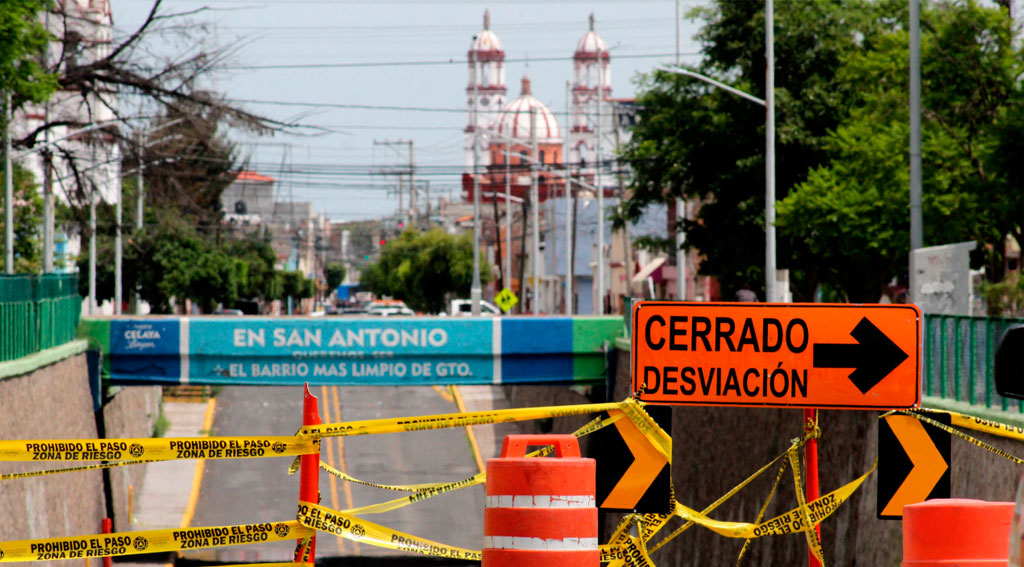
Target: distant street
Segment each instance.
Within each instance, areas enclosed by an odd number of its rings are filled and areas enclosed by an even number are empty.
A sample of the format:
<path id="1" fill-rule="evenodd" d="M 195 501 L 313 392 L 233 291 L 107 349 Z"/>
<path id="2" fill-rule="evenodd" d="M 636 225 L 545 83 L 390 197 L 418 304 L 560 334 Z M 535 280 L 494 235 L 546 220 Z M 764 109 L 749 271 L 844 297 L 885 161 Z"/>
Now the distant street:
<path id="1" fill-rule="evenodd" d="M 404 484 L 463 479 L 479 471 L 465 428 L 397 434 L 339 438 L 326 440 L 321 449 L 321 459 L 359 479 L 381 483 Z M 290 458 L 207 461 L 192 527 L 293 520 L 298 494 L 298 475 L 286 476 Z M 388 513 L 368 515 L 367 519 L 407 533 L 462 547 L 478 549 L 482 546 L 483 486 L 467 488 Z M 213 436 L 293 434 L 301 425 L 302 389 L 291 387 L 225 387 L 217 397 Z M 329 422 L 453 412 L 458 411 L 445 389 L 425 387 L 313 387 L 312 392 L 319 398 L 322 421 Z M 321 471 L 320 485 L 322 505 L 339 510 L 396 499 L 406 493 L 386 491 L 345 482 Z M 227 547 L 190 553 L 185 557 L 226 562 L 290 561 L 293 549 L 290 544 L 277 543 Z M 317 557 L 395 555 L 400 553 L 320 534 L 317 543 Z M 501 390 L 485 386 L 462 390 L 468 398 L 490 403 L 489 397 Z M 481 432 L 484 458 L 493 454 L 493 432 Z"/>

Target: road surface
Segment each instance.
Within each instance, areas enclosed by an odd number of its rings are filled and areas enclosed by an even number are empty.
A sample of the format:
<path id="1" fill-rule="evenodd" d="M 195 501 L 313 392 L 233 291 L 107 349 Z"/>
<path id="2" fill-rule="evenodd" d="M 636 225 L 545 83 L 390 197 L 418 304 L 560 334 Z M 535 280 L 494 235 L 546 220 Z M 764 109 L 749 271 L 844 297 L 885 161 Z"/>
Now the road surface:
<path id="1" fill-rule="evenodd" d="M 465 428 L 327 439 L 321 447 L 321 459 L 359 479 L 388 484 L 406 484 L 464 479 L 478 472 L 478 463 Z M 207 460 L 193 520 L 194 527 L 294 520 L 298 495 L 298 475 L 286 475 L 292 458 Z M 445 494 L 390 512 L 364 516 L 369 520 L 397 530 L 460 547 L 479 549 L 482 545 L 483 486 L 476 486 Z M 458 412 L 447 389 L 426 387 L 314 387 L 310 389 L 319 399 L 321 416 L 325 423 L 331 422 Z M 212 436 L 294 434 L 301 424 L 302 389 L 294 387 L 225 387 L 218 396 Z M 340 510 L 391 500 L 406 493 L 392 492 L 342 481 L 322 471 L 320 477 L 321 505 Z M 188 552 L 185 558 L 225 562 L 291 561 L 294 546 L 280 542 Z M 399 552 L 318 533 L 317 557 L 394 555 Z M 479 386 L 461 388 L 470 410 L 503 407 L 500 387 Z M 486 427 L 474 427 L 485 460 L 495 454 L 496 446 L 512 426 L 498 433 Z"/>

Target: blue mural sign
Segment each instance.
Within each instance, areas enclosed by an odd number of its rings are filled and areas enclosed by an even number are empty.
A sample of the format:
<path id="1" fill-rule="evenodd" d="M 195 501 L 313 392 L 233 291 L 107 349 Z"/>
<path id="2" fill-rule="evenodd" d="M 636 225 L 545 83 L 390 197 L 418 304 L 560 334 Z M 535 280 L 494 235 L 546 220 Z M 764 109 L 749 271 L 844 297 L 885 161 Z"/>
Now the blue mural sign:
<path id="1" fill-rule="evenodd" d="M 169 319 L 140 319 L 112 320 L 110 326 L 110 373 L 119 376 L 126 382 L 131 382 L 135 379 L 145 382 L 179 383 L 181 374 L 180 337 L 180 322 L 178 318 Z"/>
<path id="2" fill-rule="evenodd" d="M 84 319 L 82 333 L 110 346 L 104 354 L 111 383 L 292 385 L 305 383 L 328 385 L 399 385 L 532 383 L 601 383 L 606 363 L 602 347 L 621 333 L 621 318 L 516 317 L 474 318 L 420 317 L 383 318 L 183 317 L 165 318 Z"/>
<path id="3" fill-rule="evenodd" d="M 189 333 L 189 380 L 206 383 L 265 384 L 337 383 L 374 385 L 491 383 L 494 372 L 494 358 L 492 344 L 493 320 L 453 319 L 434 318 L 390 320 L 380 318 L 336 319 L 247 319 L 192 321 Z"/>

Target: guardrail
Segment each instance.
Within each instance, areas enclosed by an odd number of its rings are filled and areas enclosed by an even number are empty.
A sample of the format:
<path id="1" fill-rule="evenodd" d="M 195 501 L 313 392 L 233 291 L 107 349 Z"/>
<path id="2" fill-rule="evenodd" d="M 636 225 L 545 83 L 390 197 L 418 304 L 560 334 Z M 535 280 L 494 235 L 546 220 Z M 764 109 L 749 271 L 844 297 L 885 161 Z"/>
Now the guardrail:
<path id="1" fill-rule="evenodd" d="M 0 275 L 0 362 L 16 359 L 74 340 L 81 310 L 81 297 L 78 292 L 78 276 L 74 274 L 51 274 L 39 275 L 18 274 L 14 275 Z"/>
<path id="2" fill-rule="evenodd" d="M 1001 397 L 995 390 L 994 375 L 995 350 L 1004 331 L 1010 326 L 1024 323 L 1024 319 L 925 314 L 924 343 L 924 367 L 923 385 L 924 395 L 999 408 L 1003 410 L 1024 413 L 1024 401 Z"/>

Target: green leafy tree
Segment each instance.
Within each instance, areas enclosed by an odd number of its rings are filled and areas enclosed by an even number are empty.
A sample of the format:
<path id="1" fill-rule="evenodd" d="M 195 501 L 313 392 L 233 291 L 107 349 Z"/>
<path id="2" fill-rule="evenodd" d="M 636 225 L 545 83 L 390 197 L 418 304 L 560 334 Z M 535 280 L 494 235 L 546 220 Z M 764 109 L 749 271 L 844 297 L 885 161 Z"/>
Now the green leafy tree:
<path id="1" fill-rule="evenodd" d="M 278 284 L 276 287 L 277 295 L 277 299 L 285 300 L 289 297 L 296 299 L 300 299 L 313 297 L 316 291 L 315 282 L 307 277 L 300 271 L 296 270 L 290 271 L 279 271 L 277 274 Z"/>
<path id="2" fill-rule="evenodd" d="M 328 290 L 332 290 L 336 288 L 344 281 L 347 271 L 343 263 L 328 263 L 324 269 L 324 276 Z"/>
<path id="3" fill-rule="evenodd" d="M 42 25 L 38 15 L 51 6 L 50 0 L 4 0 L 0 5 L 0 92 L 9 92 L 12 96 L 13 107 L 17 108 L 24 102 L 42 102 L 53 93 L 57 85 L 56 77 L 46 71 L 42 63 L 49 35 Z"/>
<path id="4" fill-rule="evenodd" d="M 1012 47 L 1011 21 L 1003 11 L 967 2 L 934 4 L 922 12 L 922 104 L 923 224 L 926 245 L 972 240 L 980 243 L 979 251 L 988 258 L 990 278 L 1001 279 L 1004 260 L 1003 241 L 1008 233 L 1020 239 L 1024 212 L 1024 191 L 1021 184 L 1020 93 L 1021 51 Z M 815 169 L 778 204 L 779 235 L 791 244 L 789 256 L 806 281 L 839 291 L 839 299 L 860 302 L 877 300 L 894 276 L 905 281 L 909 248 L 909 165 L 906 148 L 909 137 L 908 92 L 908 36 L 905 25 L 883 28 L 864 38 L 865 50 L 848 54 L 837 77 L 846 84 L 860 84 L 855 107 L 825 141 L 829 161 Z M 1014 164 L 1004 154 L 1017 150 Z"/>
<path id="5" fill-rule="evenodd" d="M 617 225 L 638 217 L 648 205 L 682 197 L 702 202 L 697 217 L 684 223 L 688 246 L 702 253 L 701 274 L 718 277 L 726 297 L 746 283 L 760 285 L 764 280 L 764 108 L 697 80 L 673 74 L 658 72 L 642 77 L 637 105 L 642 109 L 634 135 L 620 156 L 633 170 L 632 198 L 623 202 L 615 214 Z M 844 54 L 859 48 L 854 37 L 860 22 L 851 7 L 860 3 L 835 0 L 779 0 L 775 14 L 776 92 L 776 194 L 782 197 L 825 159 L 823 140 L 843 115 L 850 86 L 838 82 L 835 76 Z M 763 2 L 738 2 L 721 0 L 690 14 L 705 21 L 699 36 L 704 57 L 698 70 L 764 99 L 764 33 Z M 781 243 L 779 258 L 788 258 Z"/>
<path id="6" fill-rule="evenodd" d="M 775 16 L 777 154 L 776 159 L 778 267 L 789 268 L 796 300 L 811 300 L 822 295 L 839 300 L 876 301 L 893 276 L 905 281 L 909 246 L 907 71 L 907 11 L 906 2 L 846 0 L 779 0 Z M 924 212 L 926 245 L 977 239 L 980 253 L 989 255 L 990 277 L 1001 274 L 1004 235 L 1019 236 L 1024 215 L 1021 164 L 1021 52 L 1013 49 L 1007 12 L 967 1 L 926 3 L 922 16 Z M 635 197 L 619 206 L 617 222 L 637 217 L 647 205 L 682 196 L 702 202 L 697 217 L 686 223 L 687 245 L 702 253 L 701 273 L 718 277 L 727 298 L 743 282 L 764 282 L 764 113 L 759 106 L 689 78 L 657 73 L 642 79 L 641 114 L 633 139 L 621 155 L 635 173 Z M 699 70 L 764 98 L 763 3 L 720 1 L 692 13 L 705 21 L 700 36 L 705 54 Z"/>
<path id="7" fill-rule="evenodd" d="M 468 296 L 472 284 L 473 248 L 471 237 L 467 234 L 450 235 L 438 227 L 425 233 L 415 229 L 408 229 L 396 239 L 390 240 L 381 251 L 377 262 L 369 265 L 363 272 L 361 282 L 365 288 L 380 296 L 388 296 L 403 300 L 414 310 L 430 313 L 443 312 L 448 296 L 453 295 L 461 297 Z M 480 281 L 485 284 L 490 281 L 492 267 L 481 257 L 480 264 Z"/>

